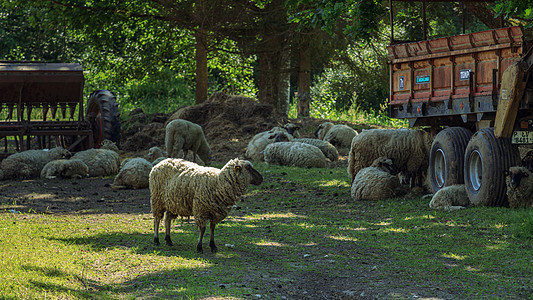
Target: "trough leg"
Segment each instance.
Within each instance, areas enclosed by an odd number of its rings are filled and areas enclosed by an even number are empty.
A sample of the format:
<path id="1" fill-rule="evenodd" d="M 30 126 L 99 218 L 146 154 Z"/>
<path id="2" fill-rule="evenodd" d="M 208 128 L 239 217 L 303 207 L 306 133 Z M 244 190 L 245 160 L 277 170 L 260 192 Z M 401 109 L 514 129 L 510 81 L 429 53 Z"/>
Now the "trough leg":
<path id="1" fill-rule="evenodd" d="M 205 231 L 205 225 L 199 227 L 200 231 L 199 239 L 197 245 L 197 253 L 203 253 L 203 248 L 202 246 L 203 238 Z"/>
<path id="2" fill-rule="evenodd" d="M 216 253 L 218 249 L 217 248 L 214 241 L 214 233 L 216 224 L 210 222 L 210 243 L 209 243 L 211 250 L 212 253 Z"/>

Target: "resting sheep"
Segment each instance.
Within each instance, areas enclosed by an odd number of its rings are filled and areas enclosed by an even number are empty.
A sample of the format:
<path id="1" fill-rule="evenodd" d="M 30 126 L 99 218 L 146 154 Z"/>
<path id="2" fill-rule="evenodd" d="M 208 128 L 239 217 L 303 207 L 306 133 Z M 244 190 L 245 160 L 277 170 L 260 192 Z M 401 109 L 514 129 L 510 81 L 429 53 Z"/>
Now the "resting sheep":
<path id="1" fill-rule="evenodd" d="M 300 137 L 299 131 L 299 126 L 296 125 L 292 123 L 286 123 L 282 128 L 286 130 L 288 134 L 289 134 L 293 137 L 297 137 L 296 138 Z"/>
<path id="2" fill-rule="evenodd" d="M 533 208 L 533 175 L 531 171 L 524 167 L 515 166 L 510 168 L 508 172 L 506 172 L 507 178 L 506 176 L 507 193 L 509 205 L 512 208 L 518 208 L 522 207 L 527 208 Z"/>
<path id="3" fill-rule="evenodd" d="M 293 136 L 288 133 L 286 129 L 279 127 L 273 127 L 271 130 L 258 133 L 252 139 L 248 144 L 246 150 L 245 157 L 255 161 L 264 160 L 264 156 L 262 152 L 266 147 L 266 146 L 275 142 L 275 140 L 282 141 L 289 141 L 293 139 Z"/>
<path id="4" fill-rule="evenodd" d="M 157 159 L 163 157 L 168 157 L 168 156 L 167 152 L 161 149 L 160 147 L 154 146 L 149 149 L 147 154 L 146 156 L 148 161 L 152 162 L 152 163 Z"/>
<path id="5" fill-rule="evenodd" d="M 88 166 L 89 170 L 89 177 L 101 177 L 118 174 L 121 162 L 121 159 L 118 153 L 112 150 L 104 149 L 90 149 L 78 152 L 71 159 L 80 159 Z"/>
<path id="6" fill-rule="evenodd" d="M 159 239 L 158 234 L 160 221 L 165 214 L 165 240 L 168 245 L 172 245 L 170 234 L 170 225 L 172 220 L 178 216 L 184 217 L 193 216 L 200 233 L 196 248 L 199 253 L 203 252 L 202 242 L 207 223 L 210 222 L 210 247 L 212 252 L 216 252 L 217 248 L 214 241 L 214 231 L 217 224 L 226 218 L 232 207 L 246 191 L 249 184 L 260 185 L 263 179 L 260 173 L 253 168 L 252 164 L 248 161 L 236 159 L 230 160 L 225 166 L 220 169 L 209 167 L 203 167 L 191 162 L 180 159 L 166 159 L 153 168 L 149 176 L 149 184 L 151 196 L 151 207 L 154 218 L 154 244 L 159 245 Z"/>
<path id="7" fill-rule="evenodd" d="M 466 189 L 464 184 L 457 184 L 444 187 L 437 191 L 433 196 L 429 204 L 430 208 L 448 211 L 452 211 L 456 210 L 463 209 L 471 204 L 467 194 Z"/>
<path id="8" fill-rule="evenodd" d="M 293 139 L 292 142 L 300 142 L 318 147 L 323 153 L 326 157 L 328 159 L 333 162 L 337 161 L 339 157 L 339 155 L 338 150 L 330 143 L 326 141 L 318 139 L 306 138 L 296 138 L 298 139 Z"/>
<path id="9" fill-rule="evenodd" d="M 356 176 L 351 186 L 351 197 L 355 200 L 380 200 L 392 198 L 400 195 L 404 193 L 403 188 L 397 176 L 397 170 L 390 158 L 380 157 L 375 160 L 370 167 L 363 168 Z"/>
<path id="10" fill-rule="evenodd" d="M 61 147 L 57 147 L 49 150 L 29 150 L 12 154 L 3 160 L 0 166 L 2 177 L 1 179 L 7 179 L 18 178 L 22 179 L 39 177 L 44 166 L 51 161 L 64 158 L 69 158 L 71 154 L 69 151 Z"/>
<path id="11" fill-rule="evenodd" d="M 358 135 L 357 131 L 350 127 L 346 125 L 340 124 L 334 124 L 330 122 L 325 122 L 319 125 L 314 134 L 318 139 L 326 141 L 330 143 L 338 149 L 350 148 L 351 143 L 353 138 Z"/>
<path id="12" fill-rule="evenodd" d="M 299 142 L 280 142 L 278 143 L 274 143 L 267 145 L 264 151 L 263 150 L 265 163 L 285 166 L 308 167 L 314 167 L 321 168 L 326 167 L 326 157 L 318 147 L 312 145 Z"/>
<path id="13" fill-rule="evenodd" d="M 119 173 L 117 175 L 114 180 L 112 187 L 116 189 L 138 189 L 147 188 L 149 184 L 148 181 L 150 172 L 153 166 L 149 161 L 143 158 L 130 158 L 132 159 L 127 159 L 122 162 Z"/>
<path id="14" fill-rule="evenodd" d="M 82 161 L 78 159 L 62 159 L 49 162 L 44 166 L 39 177 L 43 178 L 52 179 L 57 177 L 64 178 L 83 178 L 89 176 L 89 170 L 87 165 Z"/>
<path id="15" fill-rule="evenodd" d="M 362 169 L 370 165 L 373 161 L 379 157 L 387 157 L 392 159 L 398 170 L 408 176 L 411 181 L 411 187 L 418 186 L 423 187 L 423 174 L 427 171 L 430 151 L 434 137 L 433 133 L 422 131 L 424 130 L 398 129 L 371 129 L 369 130 L 364 130 L 353 138 L 349 154 L 348 171 L 353 181 L 357 173 Z"/>
<path id="16" fill-rule="evenodd" d="M 201 126 L 183 119 L 175 119 L 167 124 L 165 132 L 165 146 L 169 157 L 177 158 L 180 150 L 183 150 L 184 154 L 183 158 L 186 158 L 189 150 L 193 151 L 193 162 L 197 162 L 197 155 L 205 164 L 209 164 L 211 160 L 210 155 L 211 149 L 205 137 L 203 130 Z"/>
<path id="17" fill-rule="evenodd" d="M 112 150 L 118 153 L 119 151 L 119 149 L 115 142 L 112 141 L 107 139 L 105 139 L 101 142 L 99 150 L 100 149 L 105 149 Z"/>

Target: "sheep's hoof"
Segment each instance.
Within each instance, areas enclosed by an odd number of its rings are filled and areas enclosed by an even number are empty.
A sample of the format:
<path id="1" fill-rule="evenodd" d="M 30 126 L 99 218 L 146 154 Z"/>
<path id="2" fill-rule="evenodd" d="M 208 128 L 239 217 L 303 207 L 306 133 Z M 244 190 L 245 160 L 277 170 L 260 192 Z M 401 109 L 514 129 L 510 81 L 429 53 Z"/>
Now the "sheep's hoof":
<path id="1" fill-rule="evenodd" d="M 157 246 L 161 243 L 159 243 L 159 238 L 157 237 L 155 237 L 153 242 L 155 246 Z"/>
<path id="2" fill-rule="evenodd" d="M 165 240 L 167 245 L 169 246 L 173 246 L 173 244 L 171 240 L 170 236 L 165 236 Z"/>

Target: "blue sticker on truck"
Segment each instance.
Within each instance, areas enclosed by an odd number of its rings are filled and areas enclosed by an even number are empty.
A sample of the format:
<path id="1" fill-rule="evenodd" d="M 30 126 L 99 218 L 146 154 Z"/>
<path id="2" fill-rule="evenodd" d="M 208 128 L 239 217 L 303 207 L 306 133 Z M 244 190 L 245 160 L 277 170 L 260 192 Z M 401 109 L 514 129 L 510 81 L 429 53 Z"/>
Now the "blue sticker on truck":
<path id="1" fill-rule="evenodd" d="M 416 76 L 416 84 L 425 84 L 430 82 L 430 76 L 428 75 L 424 75 L 426 76 Z"/>

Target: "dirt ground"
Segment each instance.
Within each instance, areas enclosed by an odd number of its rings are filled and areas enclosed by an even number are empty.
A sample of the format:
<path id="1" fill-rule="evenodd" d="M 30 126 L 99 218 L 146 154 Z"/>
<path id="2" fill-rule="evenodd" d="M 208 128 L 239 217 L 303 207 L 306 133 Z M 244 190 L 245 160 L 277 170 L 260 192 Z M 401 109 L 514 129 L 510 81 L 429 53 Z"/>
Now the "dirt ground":
<path id="1" fill-rule="evenodd" d="M 163 114 L 147 115 L 140 110 L 135 110 L 125 117 L 126 121 L 122 123 L 121 158 L 145 156 L 150 146 L 164 146 L 164 129 L 167 122 L 175 118 L 183 118 L 202 125 L 212 149 L 214 163 L 224 163 L 230 159 L 237 157 L 243 158 L 248 141 L 257 133 L 290 121 L 300 126 L 301 137 L 312 137 L 314 130 L 325 120 L 311 119 L 286 120 L 274 118 L 270 107 L 252 101 L 243 97 L 232 97 L 222 94 L 216 95 L 203 105 L 184 108 L 170 115 Z M 0 202 L 16 211 L 37 213 L 66 214 L 119 213 L 144 214 L 150 212 L 149 201 L 149 189 L 131 190 L 124 189 L 118 190 L 111 188 L 112 178 L 87 178 L 70 180 L 47 180 L 40 179 L 0 181 Z M 339 296 L 339 289 L 332 290 L 328 279 L 305 278 L 305 273 L 298 280 L 303 284 L 295 287 L 290 294 L 302 296 L 293 298 L 310 299 L 320 291 L 320 299 L 373 299 L 368 291 L 364 294 Z M 343 286 L 347 290 L 353 289 L 353 282 L 349 277 L 343 282 L 336 282 L 337 287 Z M 347 157 L 343 156 L 335 167 L 345 167 Z M 350 124 L 358 129 L 354 124 Z"/>

